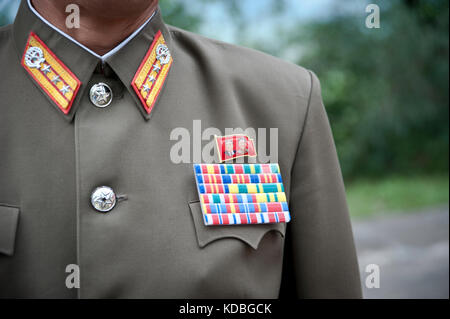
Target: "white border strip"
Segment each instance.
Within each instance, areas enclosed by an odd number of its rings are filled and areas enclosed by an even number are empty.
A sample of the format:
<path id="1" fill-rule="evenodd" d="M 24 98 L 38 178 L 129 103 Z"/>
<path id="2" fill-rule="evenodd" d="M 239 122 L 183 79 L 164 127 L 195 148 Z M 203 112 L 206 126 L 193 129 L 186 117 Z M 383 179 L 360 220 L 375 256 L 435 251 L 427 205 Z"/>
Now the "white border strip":
<path id="1" fill-rule="evenodd" d="M 107 53 L 101 56 L 85 46 L 64 32 L 54 26 L 37 12 L 33 7 L 31 3 L 31 0 L 27 0 L 28 5 L 31 11 L 41 20 L 50 27 L 65 37 L 96 57 L 100 59 L 104 62 L 107 58 L 113 55 L 123 47 L 130 41 L 151 21 L 155 14 L 156 14 L 157 10 L 154 11 L 150 18 L 149 18 L 135 31 L 118 45 Z"/>

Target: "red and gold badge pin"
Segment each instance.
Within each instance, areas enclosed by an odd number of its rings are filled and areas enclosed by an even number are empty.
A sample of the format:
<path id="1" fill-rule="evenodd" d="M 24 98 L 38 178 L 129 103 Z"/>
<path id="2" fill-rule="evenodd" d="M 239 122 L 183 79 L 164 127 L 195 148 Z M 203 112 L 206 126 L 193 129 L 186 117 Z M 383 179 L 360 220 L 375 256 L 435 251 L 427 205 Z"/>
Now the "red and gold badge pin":
<path id="1" fill-rule="evenodd" d="M 216 144 L 218 152 L 219 161 L 222 162 L 246 156 L 253 157 L 257 156 L 255 148 L 254 141 L 247 136 L 243 134 L 234 134 L 236 135 L 219 136 L 215 136 Z"/>

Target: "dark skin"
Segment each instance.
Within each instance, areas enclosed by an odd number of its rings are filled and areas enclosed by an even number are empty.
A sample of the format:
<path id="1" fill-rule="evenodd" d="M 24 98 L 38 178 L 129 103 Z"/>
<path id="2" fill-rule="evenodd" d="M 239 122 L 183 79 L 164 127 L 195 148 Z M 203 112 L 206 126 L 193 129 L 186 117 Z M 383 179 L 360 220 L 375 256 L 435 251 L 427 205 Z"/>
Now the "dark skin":
<path id="1" fill-rule="evenodd" d="M 33 7 L 46 19 L 55 26 L 81 43 L 93 51 L 100 55 L 104 55 L 125 39 L 143 24 L 151 16 L 158 6 L 158 0 L 57 0 L 31 0 Z M 70 4 L 75 4 L 79 6 L 80 10 L 80 28 L 72 28 L 70 29 L 66 27 L 66 19 L 69 14 L 65 12 L 66 6 Z"/>

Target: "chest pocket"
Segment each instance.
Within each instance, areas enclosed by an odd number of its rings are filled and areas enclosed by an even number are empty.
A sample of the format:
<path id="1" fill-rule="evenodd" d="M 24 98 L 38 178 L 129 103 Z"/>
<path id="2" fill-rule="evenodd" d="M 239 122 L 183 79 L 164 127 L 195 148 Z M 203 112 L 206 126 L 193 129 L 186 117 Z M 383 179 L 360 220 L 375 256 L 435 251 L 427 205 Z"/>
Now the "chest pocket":
<path id="1" fill-rule="evenodd" d="M 11 257 L 14 253 L 14 251 L 16 232 L 19 216 L 19 209 L 16 207 L 8 206 L 0 204 L 0 253 Z"/>
<path id="2" fill-rule="evenodd" d="M 215 241 L 227 238 L 233 238 L 244 242 L 256 250 L 258 248 L 259 244 L 265 235 L 270 232 L 277 232 L 280 236 L 284 238 L 286 227 L 285 223 L 264 224 L 242 225 L 205 226 L 203 219 L 200 203 L 199 201 L 194 201 L 189 203 L 190 209 L 194 223 L 198 241 L 200 248 L 204 247 Z"/>

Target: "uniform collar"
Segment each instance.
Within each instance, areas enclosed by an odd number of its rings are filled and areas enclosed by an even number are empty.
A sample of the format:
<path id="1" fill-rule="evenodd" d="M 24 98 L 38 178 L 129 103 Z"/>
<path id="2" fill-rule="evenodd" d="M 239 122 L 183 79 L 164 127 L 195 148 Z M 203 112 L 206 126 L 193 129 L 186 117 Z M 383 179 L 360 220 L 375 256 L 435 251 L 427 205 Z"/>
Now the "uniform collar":
<path id="1" fill-rule="evenodd" d="M 75 43 L 90 53 L 103 61 L 104 61 L 110 56 L 111 56 L 117 52 L 123 47 L 141 31 L 154 16 L 156 14 L 157 10 L 136 30 L 129 36 L 114 48 L 102 56 L 99 55 L 85 46 L 69 35 L 60 30 L 54 26 L 37 12 L 32 5 L 30 0 L 26 0 L 29 8 L 40 20 L 59 33 L 71 41 Z"/>
<path id="2" fill-rule="evenodd" d="M 112 68 L 129 92 L 145 119 L 149 119 L 151 115 L 143 106 L 138 94 L 134 91 L 131 84 L 134 76 L 146 56 L 155 37 L 160 31 L 169 49 L 171 48 L 171 36 L 161 17 L 160 9 L 158 8 L 149 22 L 144 25 L 141 30 L 137 30 L 136 34 L 113 50 L 112 54 L 106 54 L 103 58 L 94 54 L 47 22 L 38 17 L 29 7 L 27 0 L 22 0 L 13 25 L 13 35 L 19 57 L 21 61 L 31 32 L 39 37 L 48 48 L 81 82 L 79 89 L 67 114 L 61 111 L 55 103 L 51 102 L 62 116 L 71 121 L 76 113 L 83 95 L 87 93 L 89 89 L 87 85 L 95 69 L 99 63 L 106 63 Z"/>

